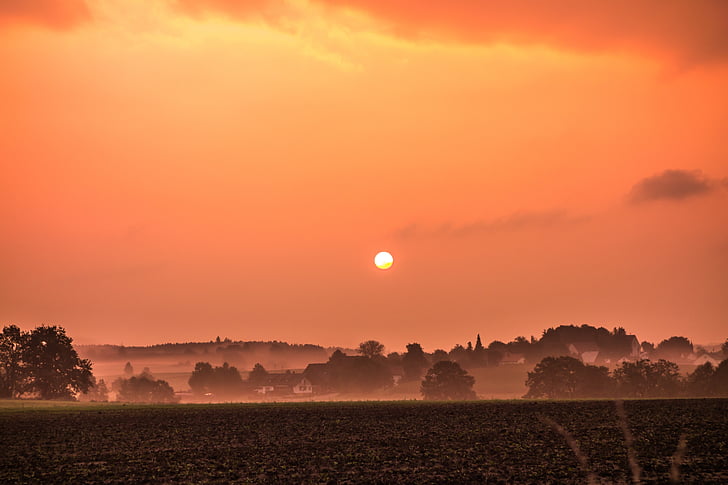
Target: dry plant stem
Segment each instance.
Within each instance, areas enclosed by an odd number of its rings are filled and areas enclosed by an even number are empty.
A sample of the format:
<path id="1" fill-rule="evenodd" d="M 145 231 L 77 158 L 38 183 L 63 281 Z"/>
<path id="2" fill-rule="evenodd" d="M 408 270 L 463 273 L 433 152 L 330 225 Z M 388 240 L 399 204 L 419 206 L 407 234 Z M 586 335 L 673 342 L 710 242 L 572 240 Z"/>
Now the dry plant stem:
<path id="1" fill-rule="evenodd" d="M 636 454 L 633 444 L 633 437 L 629 429 L 623 403 L 624 402 L 618 399 L 615 403 L 617 414 L 619 418 L 619 422 L 623 432 L 627 449 L 629 465 L 632 473 L 632 479 L 633 483 L 640 483 L 641 479 L 641 469 L 637 461 Z"/>
<path id="2" fill-rule="evenodd" d="M 565 438 L 565 439 L 571 448 L 577 459 L 582 469 L 587 475 L 587 483 L 590 485 L 596 485 L 598 482 L 595 474 L 590 470 L 586 456 L 580 450 L 578 443 L 568 431 L 555 421 L 547 417 L 539 416 L 540 421 L 550 426 Z"/>
<path id="3" fill-rule="evenodd" d="M 684 457 L 686 449 L 687 442 L 685 433 L 680 436 L 676 452 L 672 455 L 672 460 L 670 473 L 671 483 L 679 483 L 680 479 L 680 466 Z"/>

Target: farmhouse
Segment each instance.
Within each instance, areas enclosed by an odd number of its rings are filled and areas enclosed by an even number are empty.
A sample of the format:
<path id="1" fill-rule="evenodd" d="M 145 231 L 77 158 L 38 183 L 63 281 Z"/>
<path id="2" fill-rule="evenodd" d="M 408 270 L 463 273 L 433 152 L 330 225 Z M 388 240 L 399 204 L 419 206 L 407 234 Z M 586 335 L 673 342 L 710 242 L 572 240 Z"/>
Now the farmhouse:
<path id="1" fill-rule="evenodd" d="M 593 364 L 596 362 L 600 352 L 600 348 L 594 342 L 586 341 L 582 341 L 580 342 L 573 342 L 568 345 L 568 349 L 571 355 L 578 358 L 587 364 Z"/>
<path id="2" fill-rule="evenodd" d="M 500 365 L 517 365 L 525 363 L 525 358 L 524 354 L 518 353 L 511 353 L 506 351 L 500 361 Z"/>

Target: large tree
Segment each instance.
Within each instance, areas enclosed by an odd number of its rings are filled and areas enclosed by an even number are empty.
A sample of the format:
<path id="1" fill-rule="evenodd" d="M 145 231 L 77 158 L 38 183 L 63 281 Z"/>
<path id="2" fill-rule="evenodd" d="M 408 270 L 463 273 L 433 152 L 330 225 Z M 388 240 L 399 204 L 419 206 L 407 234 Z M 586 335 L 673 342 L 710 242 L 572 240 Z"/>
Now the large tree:
<path id="1" fill-rule="evenodd" d="M 678 367 L 675 363 L 660 359 L 657 363 L 646 360 L 640 360 L 636 362 L 623 362 L 620 368 L 615 369 L 613 374 L 615 379 L 618 393 L 624 397 L 667 397 L 676 396 L 680 389 L 681 382 Z"/>
<path id="2" fill-rule="evenodd" d="M 204 395 L 210 393 L 216 396 L 234 396 L 240 394 L 243 389 L 243 381 L 239 372 L 236 367 L 230 366 L 226 361 L 222 366 L 213 368 L 208 362 L 198 362 L 188 382 L 193 393 L 200 395 Z"/>
<path id="3" fill-rule="evenodd" d="M 665 359 L 684 359 L 691 355 L 694 350 L 692 342 L 685 337 L 679 336 L 674 336 L 660 342 L 655 349 L 655 354 L 658 358 Z"/>
<path id="4" fill-rule="evenodd" d="M 119 378 L 115 383 L 117 390 L 117 400 L 124 402 L 163 403 L 175 403 L 179 400 L 175 395 L 173 388 L 164 380 L 155 380 L 148 375 L 143 374 L 139 376 L 134 376 L 128 379 Z"/>
<path id="5" fill-rule="evenodd" d="M 472 388 L 476 380 L 471 376 L 456 362 L 445 360 L 436 363 L 433 367 L 429 369 L 421 385 L 421 392 L 424 398 L 430 400 L 466 400 L 475 399 L 476 395 Z"/>
<path id="6" fill-rule="evenodd" d="M 702 365 L 696 367 L 694 371 L 687 376 L 686 381 L 686 391 L 689 396 L 700 397 L 705 397 L 713 395 L 715 392 L 715 376 L 716 370 L 710 362 L 706 362 Z"/>
<path id="7" fill-rule="evenodd" d="M 383 356 L 384 349 L 384 345 L 379 342 L 375 340 L 368 340 L 359 344 L 358 352 L 362 355 L 369 358 L 373 358 Z"/>
<path id="8" fill-rule="evenodd" d="M 72 344 L 72 339 L 67 336 L 64 328 L 56 326 L 40 326 L 33 330 L 29 335 L 23 354 L 23 360 L 27 368 L 29 379 L 28 390 L 35 392 L 43 399 L 72 399 L 76 392 L 86 392 L 92 384 L 91 362 L 86 359 L 80 359 Z"/>
<path id="9" fill-rule="evenodd" d="M 23 356 L 28 338 L 28 334 L 15 325 L 5 326 L 0 334 L 0 397 L 17 398 L 23 391 L 27 376 L 26 369 L 23 364 Z"/>
<path id="10" fill-rule="evenodd" d="M 602 397 L 610 394 L 612 386 L 607 367 L 585 365 L 580 360 L 567 356 L 559 357 L 545 357 L 535 366 L 533 371 L 528 373 L 526 384 L 529 388 L 526 398 L 539 398 L 544 397 L 552 399 L 559 398 L 594 397 Z"/>
<path id="11" fill-rule="evenodd" d="M 426 356 L 420 344 L 416 343 L 411 343 L 406 345 L 407 352 L 402 357 L 402 365 L 404 372 L 403 380 L 419 380 L 423 375 L 429 364 Z"/>
<path id="12" fill-rule="evenodd" d="M 259 386 L 263 384 L 267 381 L 269 373 L 267 371 L 260 363 L 256 363 L 251 371 L 248 376 L 248 383 Z"/>

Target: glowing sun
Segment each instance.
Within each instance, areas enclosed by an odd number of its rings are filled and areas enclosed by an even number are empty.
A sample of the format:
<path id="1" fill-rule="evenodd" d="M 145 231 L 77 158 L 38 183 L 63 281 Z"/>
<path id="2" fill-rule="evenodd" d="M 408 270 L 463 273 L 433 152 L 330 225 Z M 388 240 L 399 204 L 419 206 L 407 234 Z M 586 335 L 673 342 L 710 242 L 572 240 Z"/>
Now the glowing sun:
<path id="1" fill-rule="evenodd" d="M 393 263 L 393 256 L 388 252 L 384 251 L 376 254 L 374 258 L 374 262 L 376 266 L 380 269 L 385 270 L 389 269 Z"/>

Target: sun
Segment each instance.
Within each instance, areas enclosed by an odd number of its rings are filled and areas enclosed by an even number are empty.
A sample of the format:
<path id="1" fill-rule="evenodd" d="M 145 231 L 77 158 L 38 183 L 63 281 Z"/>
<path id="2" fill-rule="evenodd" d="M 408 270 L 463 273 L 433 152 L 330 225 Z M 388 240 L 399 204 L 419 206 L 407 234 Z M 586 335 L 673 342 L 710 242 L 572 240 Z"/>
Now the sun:
<path id="1" fill-rule="evenodd" d="M 387 270 L 392 266 L 394 258 L 389 252 L 383 251 L 376 254 L 374 258 L 374 262 L 377 267 L 382 270 Z"/>

